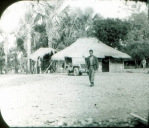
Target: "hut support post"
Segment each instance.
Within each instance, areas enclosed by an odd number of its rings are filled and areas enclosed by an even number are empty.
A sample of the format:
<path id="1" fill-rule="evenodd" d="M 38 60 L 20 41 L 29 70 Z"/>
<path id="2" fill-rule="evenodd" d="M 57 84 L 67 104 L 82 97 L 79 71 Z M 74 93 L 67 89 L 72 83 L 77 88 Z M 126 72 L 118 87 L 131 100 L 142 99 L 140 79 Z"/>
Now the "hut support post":
<path id="1" fill-rule="evenodd" d="M 37 61 L 35 62 L 36 64 L 35 68 L 36 70 L 36 75 L 37 73 Z"/>
<path id="2" fill-rule="evenodd" d="M 48 70 L 50 66 L 51 66 L 54 61 L 55 60 L 53 60 L 44 73 L 45 74 Z"/>
<path id="3" fill-rule="evenodd" d="M 30 70 L 29 71 L 31 75 L 32 72 L 31 63 L 32 63 L 31 59 L 29 59 L 30 63 Z"/>
<path id="4" fill-rule="evenodd" d="M 30 58 L 30 70 L 31 74 L 33 74 L 33 70 L 31 69 L 33 69 L 32 64 L 32 60 Z"/>
<path id="5" fill-rule="evenodd" d="M 41 66 L 39 67 L 40 73 L 41 75 Z"/>
<path id="6" fill-rule="evenodd" d="M 61 60 L 59 60 L 58 63 L 58 72 L 60 72 L 60 66 Z"/>

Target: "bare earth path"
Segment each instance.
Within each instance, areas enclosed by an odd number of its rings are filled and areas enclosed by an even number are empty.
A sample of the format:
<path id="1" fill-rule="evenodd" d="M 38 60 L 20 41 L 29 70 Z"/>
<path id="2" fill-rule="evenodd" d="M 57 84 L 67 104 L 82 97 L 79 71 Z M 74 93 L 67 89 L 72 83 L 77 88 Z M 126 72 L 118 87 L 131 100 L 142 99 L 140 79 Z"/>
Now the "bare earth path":
<path id="1" fill-rule="evenodd" d="M 85 74 L 81 76 L 68 76 L 65 74 L 52 74 L 30 75 L 0 75 L 0 102 L 2 115 L 9 126 L 52 126 L 59 126 L 61 122 L 67 122 L 70 127 L 73 121 L 78 120 L 76 119 L 82 120 L 87 118 L 91 118 L 98 122 L 98 121 L 115 117 L 119 119 L 124 119 L 128 117 L 130 112 L 139 113 L 143 116 L 147 116 L 148 109 L 149 81 L 149 74 L 146 74 L 144 70 L 139 73 L 138 72 L 134 73 L 96 73 L 95 84 L 94 88 L 89 86 L 88 76 Z"/>

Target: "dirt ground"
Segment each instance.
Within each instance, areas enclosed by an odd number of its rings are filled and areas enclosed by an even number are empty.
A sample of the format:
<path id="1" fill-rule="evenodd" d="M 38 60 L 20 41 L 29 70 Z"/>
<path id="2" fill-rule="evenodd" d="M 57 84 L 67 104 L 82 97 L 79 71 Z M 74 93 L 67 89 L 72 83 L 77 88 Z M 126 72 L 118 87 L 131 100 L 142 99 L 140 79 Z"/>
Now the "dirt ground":
<path id="1" fill-rule="evenodd" d="M 91 87 L 89 86 L 89 82 L 87 74 L 83 74 L 82 76 L 68 76 L 65 74 L 48 74 L 28 75 L 24 74 L 12 75 L 0 75 L 0 107 L 3 118 L 10 127 L 20 126 L 31 126 L 42 126 L 46 127 L 53 126 L 62 126 L 66 124 L 69 126 L 78 126 L 74 123 L 78 121 L 82 122 L 85 120 L 100 123 L 101 120 L 107 120 L 113 118 L 120 120 L 124 120 L 128 118 L 131 112 L 134 113 L 141 115 L 139 116 L 147 117 L 148 111 L 149 105 L 148 107 L 149 81 L 149 75 L 147 72 L 149 69 L 144 70 L 142 69 L 132 70 L 128 69 L 121 73 L 96 73 L 95 82 L 95 86 Z"/>

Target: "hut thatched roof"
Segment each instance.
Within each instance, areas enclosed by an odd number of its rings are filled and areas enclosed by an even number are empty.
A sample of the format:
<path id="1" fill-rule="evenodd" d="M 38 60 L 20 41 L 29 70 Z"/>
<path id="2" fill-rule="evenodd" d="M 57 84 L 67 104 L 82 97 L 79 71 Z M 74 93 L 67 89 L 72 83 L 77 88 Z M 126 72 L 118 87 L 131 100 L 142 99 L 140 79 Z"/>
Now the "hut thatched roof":
<path id="1" fill-rule="evenodd" d="M 51 55 L 56 53 L 56 50 L 52 48 L 39 48 L 39 49 L 32 54 L 31 53 L 30 59 L 35 60 L 33 61 L 37 61 L 38 57 L 43 58 L 43 56 L 47 54 Z"/>
<path id="2" fill-rule="evenodd" d="M 106 56 L 110 56 L 114 58 L 131 58 L 130 56 L 125 53 L 119 51 L 103 43 L 96 38 L 81 38 L 79 39 L 68 47 L 52 56 L 52 59 L 55 60 L 64 60 L 64 57 L 88 57 L 89 55 L 89 50 L 92 49 L 93 51 L 93 53 L 96 57 L 101 58 L 105 58 Z"/>

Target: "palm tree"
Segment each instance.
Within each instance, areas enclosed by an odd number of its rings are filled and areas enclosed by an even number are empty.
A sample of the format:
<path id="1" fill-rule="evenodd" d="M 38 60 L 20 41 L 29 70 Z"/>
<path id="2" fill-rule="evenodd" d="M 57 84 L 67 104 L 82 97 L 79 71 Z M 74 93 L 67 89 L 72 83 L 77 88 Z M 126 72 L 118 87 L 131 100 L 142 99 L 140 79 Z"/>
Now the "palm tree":
<path id="1" fill-rule="evenodd" d="M 33 9 L 33 3 L 31 2 L 26 3 L 24 4 L 25 8 L 24 12 L 25 12 L 21 19 L 20 20 L 20 26 L 22 26 L 18 29 L 24 31 L 21 33 L 25 34 L 23 35 L 25 40 L 22 40 L 25 42 L 27 50 L 27 63 L 28 73 L 30 70 L 30 63 L 31 47 L 31 38 L 32 38 L 31 34 L 33 31 L 33 29 L 35 25 L 39 19 L 38 15 Z M 17 34 L 16 34 L 17 36 L 19 35 Z"/>
<path id="2" fill-rule="evenodd" d="M 91 29 L 92 31 L 93 20 L 95 17 L 94 12 L 93 14 L 93 9 L 91 8 L 86 8 L 83 12 L 81 9 L 77 8 L 76 8 L 73 10 L 69 11 L 68 15 L 62 18 L 64 19 L 61 22 L 62 25 L 60 26 L 62 27 L 61 30 L 63 30 L 62 37 L 64 38 L 62 38 L 65 45 L 66 46 L 68 46 L 76 40 L 77 38 L 84 37 L 92 36 L 92 32 Z"/>
<path id="3" fill-rule="evenodd" d="M 3 43 L 5 57 L 5 73 L 7 73 L 8 69 L 7 70 L 8 60 L 8 38 L 9 34 L 8 34 L 1 29 L 0 28 L 0 33 L 2 36 L 4 40 L 4 45 Z"/>
<path id="4" fill-rule="evenodd" d="M 133 1 L 138 2 L 142 2 L 146 3 L 146 4 L 148 7 L 148 20 L 149 18 L 149 0 L 132 0 Z M 131 0 L 129 0 L 125 0 L 127 2 Z"/>
<path id="5" fill-rule="evenodd" d="M 61 38 L 62 32 L 64 30 L 61 30 L 61 21 L 63 16 L 66 15 L 67 15 L 68 9 L 69 11 L 69 6 L 68 6 L 63 9 L 62 8 L 63 1 L 59 1 L 57 0 L 55 1 L 49 1 L 39 2 L 38 5 L 39 8 L 35 11 L 39 14 L 40 14 L 43 20 L 44 23 L 45 21 L 46 27 L 46 31 L 48 38 L 48 43 L 49 47 L 51 47 L 55 48 L 55 44 L 56 46 L 57 44 Z M 39 11 L 40 8 L 40 13 Z"/>
<path id="6" fill-rule="evenodd" d="M 63 2 L 57 0 L 57 1 L 43 1 L 34 6 L 35 8 L 34 10 L 42 17 L 42 21 L 45 22 L 46 26 L 46 32 L 48 37 L 48 41 L 49 47 L 57 48 L 58 45 L 63 43 L 66 47 L 67 46 L 74 42 L 77 38 L 81 37 L 85 37 L 90 35 L 90 31 L 92 26 L 94 16 L 93 9 L 91 8 L 87 8 L 84 12 L 80 9 L 74 10 L 74 12 L 72 12 L 71 13 L 69 5 L 63 8 L 62 7 Z"/>

